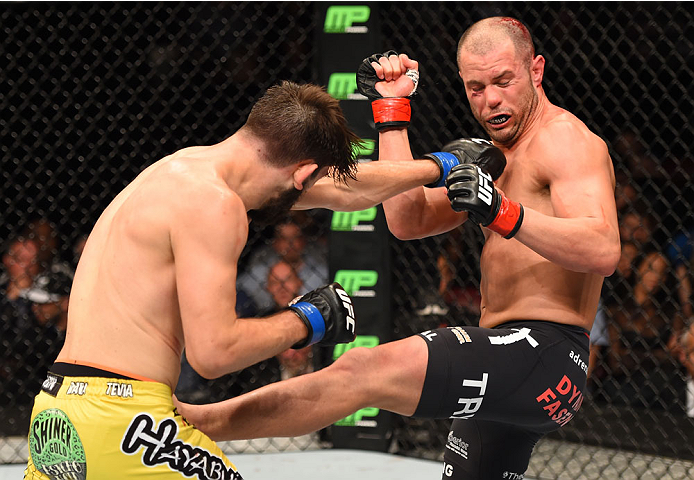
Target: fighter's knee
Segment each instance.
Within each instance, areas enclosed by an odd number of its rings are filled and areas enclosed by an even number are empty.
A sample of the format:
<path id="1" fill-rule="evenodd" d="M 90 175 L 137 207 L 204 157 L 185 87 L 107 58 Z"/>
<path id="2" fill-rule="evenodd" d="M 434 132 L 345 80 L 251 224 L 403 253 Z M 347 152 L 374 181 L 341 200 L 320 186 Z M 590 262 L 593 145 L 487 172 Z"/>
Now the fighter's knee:
<path id="1" fill-rule="evenodd" d="M 368 374 L 370 370 L 369 365 L 372 365 L 375 359 L 375 354 L 374 349 L 365 347 L 357 347 L 349 350 L 342 355 L 334 362 L 333 367 L 335 369 L 339 369 L 343 374 L 351 376 L 358 377 Z"/>
<path id="2" fill-rule="evenodd" d="M 405 415 L 410 415 L 415 411 L 421 392 L 427 365 L 427 346 L 418 336 L 408 339 L 387 343 L 371 348 L 360 347 L 351 349 L 337 359 L 331 367 L 334 374 L 341 376 L 342 383 L 359 405 L 382 408 Z"/>
<path id="3" fill-rule="evenodd" d="M 375 406 L 373 402 L 376 402 L 380 395 L 378 377 L 379 373 L 375 365 L 377 361 L 378 353 L 375 348 L 358 347 L 349 350 L 342 355 L 329 367 L 334 375 L 338 376 L 341 382 L 349 392 L 352 401 L 360 408 Z"/>

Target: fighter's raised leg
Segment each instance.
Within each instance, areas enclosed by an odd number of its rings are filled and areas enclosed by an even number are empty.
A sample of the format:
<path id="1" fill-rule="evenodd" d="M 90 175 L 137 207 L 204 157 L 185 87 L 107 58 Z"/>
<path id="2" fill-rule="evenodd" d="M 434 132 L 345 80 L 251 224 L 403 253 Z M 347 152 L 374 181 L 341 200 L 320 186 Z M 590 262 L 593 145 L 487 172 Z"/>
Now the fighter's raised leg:
<path id="1" fill-rule="evenodd" d="M 346 352 L 331 365 L 316 372 L 266 386 L 241 396 L 218 403 L 205 405 L 192 405 L 177 403 L 179 410 L 186 419 L 215 440 L 224 440 L 303 435 L 323 428 L 365 407 L 376 407 L 404 415 L 412 415 L 417 408 L 427 370 L 428 350 L 424 340 L 417 335 L 405 339 L 384 344 L 371 348 L 355 348 Z"/>

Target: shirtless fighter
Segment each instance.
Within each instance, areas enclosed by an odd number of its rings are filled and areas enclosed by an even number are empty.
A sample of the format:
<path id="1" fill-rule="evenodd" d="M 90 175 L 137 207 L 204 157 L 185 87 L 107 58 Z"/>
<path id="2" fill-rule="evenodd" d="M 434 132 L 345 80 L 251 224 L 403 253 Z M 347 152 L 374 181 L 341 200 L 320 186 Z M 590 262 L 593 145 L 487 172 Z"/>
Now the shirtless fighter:
<path id="1" fill-rule="evenodd" d="M 235 290 L 237 262 L 247 239 L 249 219 L 269 222 L 287 212 L 301 193 L 328 172 L 333 183 L 353 177 L 356 167 L 353 145 L 359 139 L 348 129 L 338 102 L 317 86 L 285 82 L 268 90 L 253 108 L 244 127 L 217 145 L 185 148 L 161 160 L 145 170 L 113 200 L 96 223 L 79 262 L 69 302 L 69 315 L 65 344 L 34 403 L 29 434 L 30 457 L 25 479 L 95 478 L 140 478 L 155 474 L 160 478 L 238 479 L 242 477 L 212 440 L 185 422 L 174 410 L 171 393 L 178 381 L 183 347 L 192 366 L 202 375 L 210 379 L 248 366 L 293 347 L 298 348 L 314 343 L 332 345 L 354 340 L 355 322 L 350 299 L 336 283 L 308 293 L 289 309 L 264 319 L 235 318 Z"/>
<path id="2" fill-rule="evenodd" d="M 372 348 L 353 348 L 321 371 L 261 388 L 243 396 L 215 404 L 200 406 L 180 405 L 185 416 L 214 439 L 229 439 L 297 435 L 320 429 L 368 405 L 415 417 L 454 418 L 445 453 L 444 478 L 487 479 L 523 478 L 534 444 L 546 433 L 561 427 L 575 415 L 583 400 L 588 354 L 588 332 L 596 313 L 603 277 L 613 273 L 620 255 L 612 164 L 605 143 L 569 112 L 551 103 L 542 89 L 545 58 L 535 54 L 531 36 L 521 21 L 505 17 L 492 17 L 472 25 L 461 37 L 457 54 L 459 73 L 473 114 L 505 157 L 507 165 L 494 185 L 488 167 L 474 163 L 455 166 L 470 150 L 460 141 L 456 151 L 434 153 L 444 174 L 433 173 L 421 184 L 444 185 L 448 188 L 414 188 L 383 202 L 390 231 L 403 240 L 448 232 L 468 219 L 484 227 L 485 241 L 481 257 L 481 314 L 479 327 L 455 327 L 430 331 Z M 382 159 L 392 159 L 404 168 L 417 163 L 427 170 L 434 162 L 412 161 L 406 129 L 409 116 L 409 96 L 418 64 L 404 55 L 375 55 L 365 61 L 372 74 L 358 74 L 361 91 L 372 97 Z M 321 182 L 301 200 L 307 206 L 335 203 L 326 184 Z M 368 178 L 360 167 L 359 180 Z"/>

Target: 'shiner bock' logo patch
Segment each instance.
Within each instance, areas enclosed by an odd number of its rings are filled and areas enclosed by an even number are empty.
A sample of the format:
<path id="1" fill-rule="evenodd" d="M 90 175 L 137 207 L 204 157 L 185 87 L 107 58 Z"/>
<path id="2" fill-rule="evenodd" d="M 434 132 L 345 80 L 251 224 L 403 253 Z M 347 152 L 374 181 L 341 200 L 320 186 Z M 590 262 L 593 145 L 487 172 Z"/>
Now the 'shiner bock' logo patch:
<path id="1" fill-rule="evenodd" d="M 56 408 L 44 410 L 37 414 L 31 424 L 29 434 L 29 450 L 33 463 L 38 470 L 54 480 L 86 480 L 86 459 L 84 449 L 76 429 L 65 412 Z"/>

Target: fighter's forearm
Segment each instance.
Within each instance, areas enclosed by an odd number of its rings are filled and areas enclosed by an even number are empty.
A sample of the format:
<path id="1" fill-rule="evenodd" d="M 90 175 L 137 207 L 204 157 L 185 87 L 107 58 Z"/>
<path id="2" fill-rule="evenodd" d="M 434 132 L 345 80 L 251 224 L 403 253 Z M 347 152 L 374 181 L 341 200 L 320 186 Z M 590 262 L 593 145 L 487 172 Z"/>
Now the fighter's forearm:
<path id="1" fill-rule="evenodd" d="M 205 378 L 215 378 L 231 372 L 237 371 L 278 354 L 305 338 L 307 334 L 307 327 L 295 313 L 288 310 L 263 318 L 237 318 L 225 328 L 217 329 L 212 336 L 196 342 L 187 342 L 186 347 L 188 360 L 196 371 Z"/>
<path id="2" fill-rule="evenodd" d="M 560 218 L 548 216 L 526 207 L 524 211 L 523 224 L 514 238 L 545 258 L 560 266 L 572 271 L 598 274 L 604 276 L 610 276 L 614 271 L 620 256 L 620 248 L 619 233 L 604 220 L 597 217 L 567 218 Z"/>
<path id="3" fill-rule="evenodd" d="M 392 197 L 435 180 L 439 173 L 438 165 L 431 161 L 412 161 L 411 156 L 408 161 L 395 161 L 391 160 L 365 163 L 360 164 L 356 176 L 356 180 L 350 180 L 345 184 L 336 183 L 330 178 L 322 179 L 304 193 L 294 208 L 298 209 L 321 208 L 326 208 L 337 211 L 354 211 L 361 210 L 375 206 Z"/>
<path id="4" fill-rule="evenodd" d="M 389 229 L 395 236 L 403 240 L 416 239 L 439 234 L 449 231 L 459 225 L 467 218 L 467 214 L 456 213 L 451 208 L 444 188 L 427 188 L 419 186 L 382 201 Z M 379 134 L 379 157 L 381 162 L 391 161 L 391 159 L 410 159 L 412 158 L 406 129 L 384 131 Z M 441 169 L 433 162 L 418 161 L 414 163 L 427 163 L 435 166 L 432 177 L 422 185 L 436 181 L 441 174 Z"/>
<path id="5" fill-rule="evenodd" d="M 394 196 L 383 202 L 385 214 L 390 228 L 396 230 L 401 229 L 403 225 L 420 222 L 423 214 L 426 201 L 424 187 L 412 189 L 399 195 Z M 379 134 L 379 161 L 402 160 L 408 160 L 413 159 L 406 129 L 385 130 Z M 431 181 L 437 180 L 434 177 Z M 439 173 L 434 169 L 433 172 Z"/>

